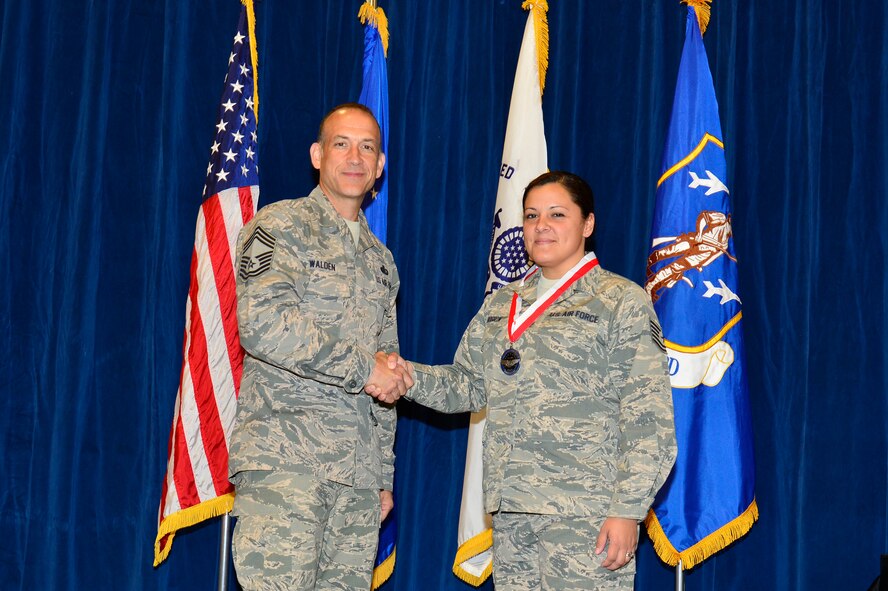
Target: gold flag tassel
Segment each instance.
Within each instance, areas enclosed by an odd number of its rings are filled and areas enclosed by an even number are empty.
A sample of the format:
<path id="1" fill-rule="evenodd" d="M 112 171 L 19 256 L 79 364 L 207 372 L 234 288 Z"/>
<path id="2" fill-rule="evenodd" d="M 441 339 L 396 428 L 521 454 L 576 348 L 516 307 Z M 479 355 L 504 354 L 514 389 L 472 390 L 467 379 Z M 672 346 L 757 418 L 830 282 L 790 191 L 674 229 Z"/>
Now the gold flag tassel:
<path id="1" fill-rule="evenodd" d="M 645 523 L 656 553 L 663 561 L 671 566 L 676 566 L 681 560 L 683 570 L 689 570 L 723 549 L 746 534 L 760 515 L 755 498 L 747 509 L 736 518 L 705 537 L 692 546 L 680 552 L 675 549 L 669 541 L 653 510 L 649 510 Z"/>
<path id="2" fill-rule="evenodd" d="M 525 0 L 522 4 L 522 9 L 526 10 L 530 10 L 534 20 L 534 27 L 537 52 L 539 77 L 540 79 L 540 92 L 542 96 L 545 85 L 546 75 L 548 64 L 548 57 L 549 35 L 547 18 L 548 4 L 547 0 Z"/>
<path id="3" fill-rule="evenodd" d="M 259 87 L 258 80 L 258 54 L 255 30 L 256 21 L 253 0 L 241 0 L 242 4 L 246 7 L 247 11 L 248 31 L 250 47 L 251 60 L 253 68 L 253 81 L 254 85 L 253 94 L 253 100 L 254 104 L 253 108 L 258 128 Z"/>
<path id="4" fill-rule="evenodd" d="M 699 27 L 701 32 L 701 36 L 706 32 L 710 19 L 711 9 L 710 5 L 713 0 L 682 0 L 682 3 L 694 7 Z"/>
<path id="5" fill-rule="evenodd" d="M 387 57 L 387 52 L 389 41 L 389 37 L 387 17 L 381 7 L 377 7 L 375 2 L 371 2 L 371 0 L 366 0 L 360 9 L 358 16 L 362 24 L 369 24 L 378 30 L 382 43 L 385 57 Z"/>
<path id="6" fill-rule="evenodd" d="M 375 590 L 377 589 L 390 578 L 393 573 L 396 560 L 396 549 L 393 549 L 392 553 L 379 565 L 374 568 L 371 584 L 371 589 Z"/>
<path id="7" fill-rule="evenodd" d="M 231 511 L 233 507 L 235 493 L 229 493 L 178 511 L 168 516 L 160 525 L 155 542 L 155 556 L 153 566 L 157 567 L 169 556 L 172 546 L 172 542 L 178 530 L 198 524 L 208 519 L 222 515 Z M 165 545 L 161 548 L 161 541 L 167 537 Z"/>

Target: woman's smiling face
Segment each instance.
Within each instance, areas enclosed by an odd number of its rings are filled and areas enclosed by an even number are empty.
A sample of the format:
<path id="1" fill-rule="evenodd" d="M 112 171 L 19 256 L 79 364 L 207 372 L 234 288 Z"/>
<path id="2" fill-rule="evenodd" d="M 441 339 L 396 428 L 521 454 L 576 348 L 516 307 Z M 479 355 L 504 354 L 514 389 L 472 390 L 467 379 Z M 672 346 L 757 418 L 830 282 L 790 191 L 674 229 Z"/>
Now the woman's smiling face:
<path id="1" fill-rule="evenodd" d="M 594 214 L 584 218 L 580 208 L 573 200 L 567 190 L 560 183 L 554 182 L 534 187 L 527 195 L 524 208 L 524 222 L 523 226 L 526 250 L 530 259 L 542 270 L 545 277 L 550 279 L 559 278 L 576 264 L 585 254 L 585 239 L 592 234 L 594 227 Z"/>

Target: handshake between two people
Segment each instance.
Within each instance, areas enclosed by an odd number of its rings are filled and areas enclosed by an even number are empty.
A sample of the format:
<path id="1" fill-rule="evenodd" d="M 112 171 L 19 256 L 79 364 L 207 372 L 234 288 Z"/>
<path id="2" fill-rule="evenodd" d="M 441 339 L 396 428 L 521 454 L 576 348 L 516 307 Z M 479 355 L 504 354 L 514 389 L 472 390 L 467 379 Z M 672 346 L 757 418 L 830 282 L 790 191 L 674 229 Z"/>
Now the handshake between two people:
<path id="1" fill-rule="evenodd" d="M 375 365 L 363 390 L 369 395 L 383 403 L 393 404 L 409 390 L 414 384 L 414 370 L 413 365 L 396 353 L 387 353 L 380 351 L 375 354 Z"/>

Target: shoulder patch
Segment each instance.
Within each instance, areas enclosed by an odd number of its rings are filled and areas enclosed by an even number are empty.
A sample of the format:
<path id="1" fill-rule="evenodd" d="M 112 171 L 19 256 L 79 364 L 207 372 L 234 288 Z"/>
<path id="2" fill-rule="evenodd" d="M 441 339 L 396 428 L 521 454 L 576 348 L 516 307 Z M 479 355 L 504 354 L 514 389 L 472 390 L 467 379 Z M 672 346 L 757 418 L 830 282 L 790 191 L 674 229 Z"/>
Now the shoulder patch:
<path id="1" fill-rule="evenodd" d="M 239 263 L 239 276 L 243 280 L 259 276 L 270 269 L 276 242 L 276 238 L 258 225 L 244 244 Z"/>
<path id="2" fill-rule="evenodd" d="M 662 330 L 659 324 L 655 319 L 651 319 L 650 324 L 652 339 L 659 349 L 660 349 L 666 354 L 667 350 L 663 338 Z"/>

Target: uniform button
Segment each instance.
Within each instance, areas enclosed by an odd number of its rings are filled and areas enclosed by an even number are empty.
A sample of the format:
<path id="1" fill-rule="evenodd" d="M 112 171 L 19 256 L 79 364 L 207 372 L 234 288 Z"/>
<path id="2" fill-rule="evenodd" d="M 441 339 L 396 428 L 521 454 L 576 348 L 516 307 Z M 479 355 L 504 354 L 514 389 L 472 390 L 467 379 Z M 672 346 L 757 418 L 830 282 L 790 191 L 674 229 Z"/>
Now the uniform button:
<path id="1" fill-rule="evenodd" d="M 358 385 L 356 381 L 354 380 L 350 380 L 352 381 L 349 381 L 347 385 L 348 385 L 349 389 L 355 389 Z"/>

